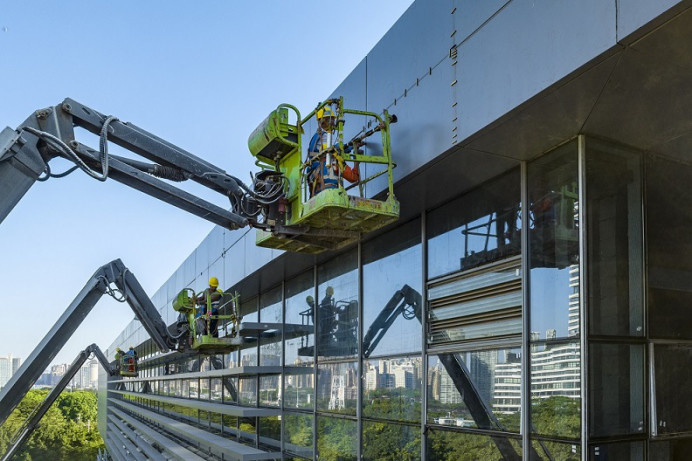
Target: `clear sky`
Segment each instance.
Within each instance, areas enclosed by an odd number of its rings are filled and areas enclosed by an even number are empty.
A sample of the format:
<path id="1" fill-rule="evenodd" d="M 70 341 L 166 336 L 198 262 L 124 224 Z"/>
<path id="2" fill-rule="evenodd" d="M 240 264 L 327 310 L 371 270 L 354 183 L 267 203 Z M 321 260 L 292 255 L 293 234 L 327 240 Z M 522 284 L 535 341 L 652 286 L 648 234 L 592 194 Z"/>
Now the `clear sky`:
<path id="1" fill-rule="evenodd" d="M 0 127 L 16 127 L 35 110 L 56 104 L 68 96 L 101 112 L 135 124 L 246 180 L 254 166 L 246 145 L 249 133 L 281 102 L 295 103 L 304 114 L 328 96 L 361 60 L 408 7 L 413 0 L 351 0 L 344 2 L 259 0 L 245 1 L 32 1 L 0 1 L 0 55 L 4 63 L 0 79 Z M 212 228 L 211 224 L 111 180 L 101 183 L 78 171 L 66 178 L 36 183 L 0 225 L 0 308 L 4 314 L 0 327 L 0 355 L 28 356 L 98 267 L 120 257 L 152 296 Z M 79 350 L 94 342 L 104 350 L 134 316 L 128 306 L 103 297 L 53 363 L 71 362 Z M 192 191 L 226 208 L 229 204 L 219 195 L 192 187 Z M 83 135 L 80 140 L 98 149 L 98 138 Z M 52 163 L 53 172 L 60 172 L 66 164 L 58 159 Z"/>

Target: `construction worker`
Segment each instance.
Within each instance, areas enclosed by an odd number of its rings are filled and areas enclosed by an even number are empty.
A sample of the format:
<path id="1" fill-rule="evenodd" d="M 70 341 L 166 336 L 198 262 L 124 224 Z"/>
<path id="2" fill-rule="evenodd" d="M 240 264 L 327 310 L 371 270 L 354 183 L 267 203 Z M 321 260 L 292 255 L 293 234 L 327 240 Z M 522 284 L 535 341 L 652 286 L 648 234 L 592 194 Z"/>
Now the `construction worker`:
<path id="1" fill-rule="evenodd" d="M 137 371 L 137 358 L 138 358 L 136 350 L 131 346 L 130 346 L 128 351 L 125 354 L 126 363 L 129 365 L 127 371 L 133 373 Z"/>
<path id="2" fill-rule="evenodd" d="M 352 168 L 343 162 L 342 154 L 339 150 L 336 138 L 337 124 L 337 118 L 333 109 L 327 105 L 316 111 L 317 129 L 309 144 L 306 165 L 306 174 L 310 197 L 314 196 L 323 190 L 342 186 L 341 177 L 352 183 L 360 180 L 357 161 Z"/>
<path id="3" fill-rule="evenodd" d="M 203 335 L 210 334 L 214 337 L 218 337 L 218 331 L 217 326 L 218 322 L 218 318 L 216 318 L 223 295 L 223 291 L 219 287 L 219 282 L 217 277 L 212 276 L 209 280 L 209 287 L 197 296 L 196 303 L 199 307 L 196 315 L 197 319 L 196 327 L 197 333 Z M 207 306 L 210 306 L 210 312 L 207 311 Z"/>
<path id="4" fill-rule="evenodd" d="M 115 354 L 116 368 L 119 371 L 123 370 L 122 369 L 122 364 L 123 360 L 124 352 L 118 347 Z"/>

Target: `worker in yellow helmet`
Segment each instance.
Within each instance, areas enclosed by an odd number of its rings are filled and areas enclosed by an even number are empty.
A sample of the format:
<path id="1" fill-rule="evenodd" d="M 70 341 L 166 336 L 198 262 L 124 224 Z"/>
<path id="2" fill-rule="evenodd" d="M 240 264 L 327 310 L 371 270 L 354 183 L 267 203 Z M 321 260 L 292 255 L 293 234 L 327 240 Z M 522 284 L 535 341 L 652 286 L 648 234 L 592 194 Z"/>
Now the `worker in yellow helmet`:
<path id="1" fill-rule="evenodd" d="M 218 337 L 218 320 L 219 308 L 223 295 L 223 290 L 219 288 L 219 281 L 217 277 L 213 276 L 209 280 L 209 287 L 197 296 L 196 303 L 199 307 L 197 314 L 197 325 L 196 323 L 197 334 L 210 334 L 214 337 Z"/>
<path id="2" fill-rule="evenodd" d="M 124 352 L 118 347 L 117 346 L 115 356 L 116 368 L 119 372 L 122 368 L 122 364 L 124 355 Z"/>
<path id="3" fill-rule="evenodd" d="M 356 182 L 360 180 L 357 161 L 353 168 L 343 162 L 336 138 L 338 125 L 338 118 L 331 106 L 325 105 L 316 111 L 317 129 L 309 144 L 306 171 L 305 171 L 311 197 L 325 189 L 341 187 L 341 177 L 350 182 Z"/>

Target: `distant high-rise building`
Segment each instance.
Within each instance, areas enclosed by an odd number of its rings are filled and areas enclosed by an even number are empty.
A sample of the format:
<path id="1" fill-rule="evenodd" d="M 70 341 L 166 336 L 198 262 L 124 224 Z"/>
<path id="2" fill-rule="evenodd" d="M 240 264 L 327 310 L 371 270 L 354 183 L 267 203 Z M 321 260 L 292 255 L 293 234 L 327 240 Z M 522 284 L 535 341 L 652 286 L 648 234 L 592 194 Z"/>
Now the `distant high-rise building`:
<path id="1" fill-rule="evenodd" d="M 12 359 L 11 355 L 9 356 L 0 356 L 0 388 L 4 387 L 12 376 Z"/>

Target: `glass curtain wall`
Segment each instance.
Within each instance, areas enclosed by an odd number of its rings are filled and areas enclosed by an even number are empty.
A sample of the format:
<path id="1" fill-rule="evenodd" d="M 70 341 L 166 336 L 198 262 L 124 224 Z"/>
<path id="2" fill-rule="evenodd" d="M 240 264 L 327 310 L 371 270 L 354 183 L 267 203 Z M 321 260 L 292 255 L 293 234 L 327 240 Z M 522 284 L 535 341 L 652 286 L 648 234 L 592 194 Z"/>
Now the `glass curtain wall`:
<path id="1" fill-rule="evenodd" d="M 426 455 L 428 460 L 471 459 L 520 459 L 522 453 L 520 431 L 521 393 L 522 276 L 519 255 L 521 250 L 520 173 L 518 169 L 484 184 L 479 188 L 427 214 L 428 274 L 427 374 Z"/>
<path id="2" fill-rule="evenodd" d="M 422 398 L 422 316 L 424 312 L 422 301 L 422 275 L 421 221 L 417 219 L 363 244 L 362 249 L 363 331 L 362 350 L 362 455 L 365 460 L 412 460 L 421 458 L 421 442 L 420 425 Z"/>
<path id="3" fill-rule="evenodd" d="M 597 459 L 608 459 L 619 454 L 630 460 L 644 460 L 644 442 L 617 443 L 618 438 L 645 437 L 645 336 L 643 274 L 643 215 L 642 168 L 641 155 L 588 137 L 585 141 L 585 153 L 587 252 L 588 359 L 589 363 L 588 379 L 589 441 L 591 455 Z"/>
<path id="4" fill-rule="evenodd" d="M 533 452 L 541 459 L 580 460 L 581 418 L 581 355 L 580 337 L 581 321 L 579 239 L 579 185 L 578 142 L 574 140 L 526 165 L 529 214 L 528 242 L 529 292 L 529 322 L 530 412 L 529 418 Z M 563 439 L 565 444 L 554 443 L 555 439 Z"/>
<path id="5" fill-rule="evenodd" d="M 650 443 L 649 459 L 662 460 L 687 460 L 692 449 L 692 400 L 687 396 L 686 388 L 692 377 L 692 276 L 692 239 L 689 234 L 692 227 L 692 202 L 690 198 L 690 185 L 692 181 L 692 165 L 688 162 L 653 156 L 647 159 L 645 172 L 646 194 L 646 223 L 648 326 L 650 371 L 652 380 L 650 416 L 650 430 L 656 441 Z"/>

